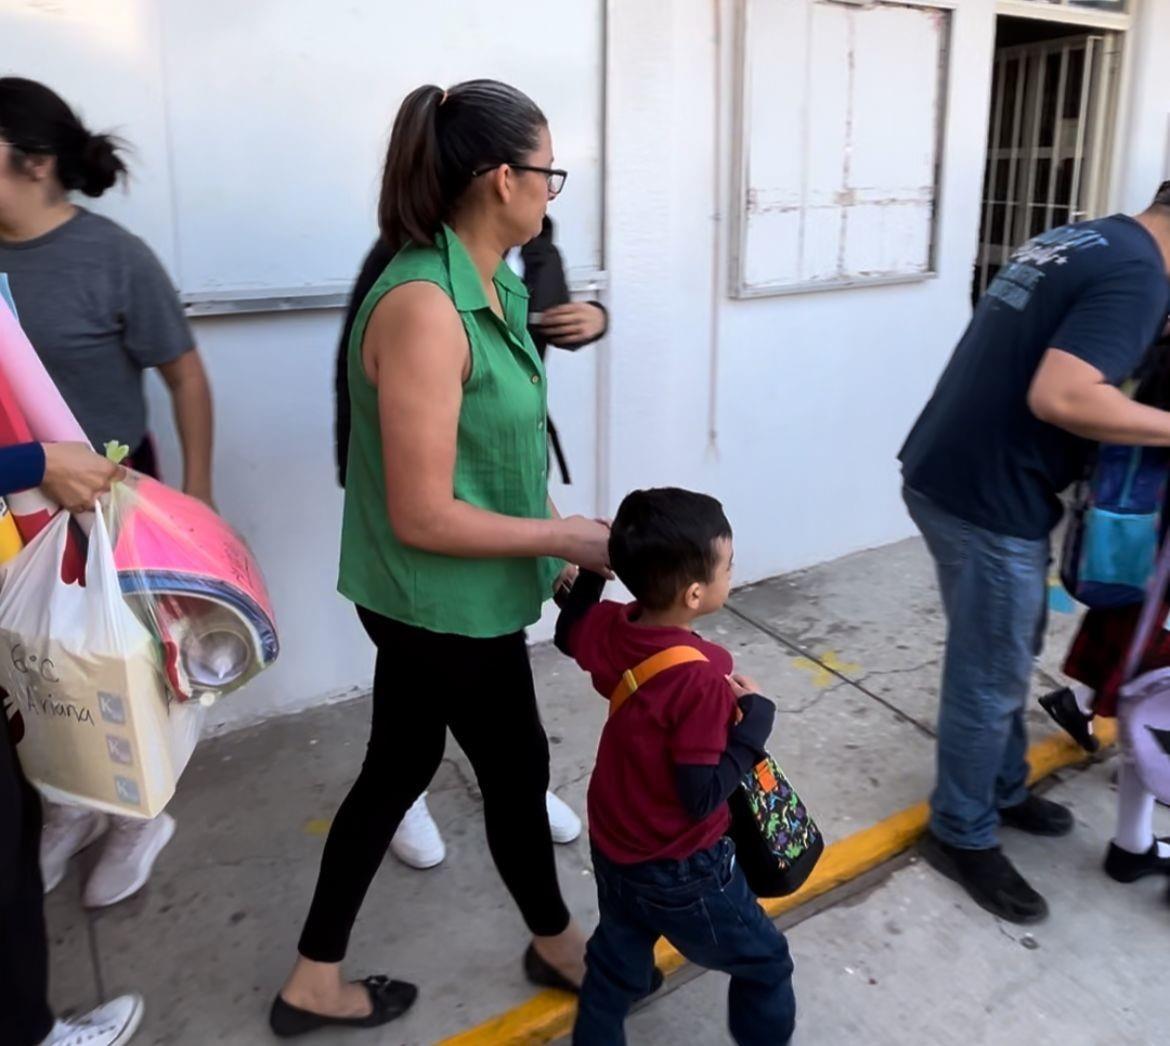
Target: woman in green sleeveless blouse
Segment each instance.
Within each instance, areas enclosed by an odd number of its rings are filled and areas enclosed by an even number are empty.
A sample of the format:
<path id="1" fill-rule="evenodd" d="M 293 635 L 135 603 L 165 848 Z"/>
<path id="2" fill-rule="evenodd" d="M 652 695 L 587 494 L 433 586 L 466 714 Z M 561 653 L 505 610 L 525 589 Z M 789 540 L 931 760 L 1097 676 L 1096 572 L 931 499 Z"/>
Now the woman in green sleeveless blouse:
<path id="1" fill-rule="evenodd" d="M 406 1012 L 417 994 L 414 986 L 380 976 L 346 984 L 339 969 L 359 907 L 400 821 L 440 765 L 448 727 L 468 755 L 482 791 L 488 842 L 493 858 L 534 938 L 524 956 L 524 972 L 537 983 L 575 989 L 583 978 L 584 937 L 560 897 L 545 802 L 549 776 L 548 743 L 539 718 L 524 636 L 567 563 L 607 572 L 608 527 L 582 517 L 559 519 L 547 497 L 546 374 L 527 330 L 527 291 L 502 260 L 508 250 L 538 235 L 548 203 L 562 188 L 566 174 L 555 169 L 547 120 L 521 92 L 494 81 L 471 81 L 449 90 L 421 87 L 403 101 L 387 154 L 379 217 L 385 241 L 403 246 L 363 302 L 350 337 L 349 376 L 352 416 L 339 588 L 353 603 L 377 650 L 370 742 L 360 774 L 333 821 L 294 970 L 273 1005 L 270 1023 L 279 1035 L 293 1035 L 329 1024 L 373 1027 Z"/>

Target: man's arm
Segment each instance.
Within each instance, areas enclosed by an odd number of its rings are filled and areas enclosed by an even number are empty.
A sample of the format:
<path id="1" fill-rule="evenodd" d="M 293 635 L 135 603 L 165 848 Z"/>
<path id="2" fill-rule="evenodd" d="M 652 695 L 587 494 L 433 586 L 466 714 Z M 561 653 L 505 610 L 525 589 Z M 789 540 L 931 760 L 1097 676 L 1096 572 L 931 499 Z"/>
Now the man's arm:
<path id="1" fill-rule="evenodd" d="M 1170 413 L 1132 401 L 1107 381 L 1104 374 L 1096 367 L 1072 354 L 1052 347 L 1045 353 L 1028 393 L 1028 407 L 1038 419 L 1081 437 L 1098 442 L 1152 446 L 1170 446 Z"/>

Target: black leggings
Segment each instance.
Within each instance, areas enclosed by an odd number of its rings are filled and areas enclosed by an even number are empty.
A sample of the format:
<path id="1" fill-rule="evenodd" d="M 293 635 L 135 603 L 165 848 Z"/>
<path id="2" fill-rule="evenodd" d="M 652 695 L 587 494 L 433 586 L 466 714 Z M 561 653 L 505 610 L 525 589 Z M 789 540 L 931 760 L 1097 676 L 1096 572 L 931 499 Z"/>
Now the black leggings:
<path id="1" fill-rule="evenodd" d="M 8 1046 L 32 1046 L 46 1039 L 54 1022 L 48 1002 L 48 950 L 44 913 L 44 899 L 39 860 L 42 813 L 39 796 L 23 776 L 10 737 L 11 725 L 5 722 L 5 709 L 0 701 L 0 1042 Z"/>
<path id="2" fill-rule="evenodd" d="M 558 885 L 545 796 L 549 782 L 549 748 L 539 716 L 524 633 L 488 639 L 434 634 L 358 608 L 359 617 L 378 650 L 373 690 L 371 733 L 361 772 L 337 813 L 325 844 L 316 890 L 298 948 L 303 957 L 320 962 L 341 962 L 346 952 L 351 930 L 370 884 L 405 813 L 428 785 L 442 761 L 448 727 L 471 761 L 482 795 L 488 844 L 499 873 L 533 935 L 551 936 L 565 931 L 570 918 Z"/>

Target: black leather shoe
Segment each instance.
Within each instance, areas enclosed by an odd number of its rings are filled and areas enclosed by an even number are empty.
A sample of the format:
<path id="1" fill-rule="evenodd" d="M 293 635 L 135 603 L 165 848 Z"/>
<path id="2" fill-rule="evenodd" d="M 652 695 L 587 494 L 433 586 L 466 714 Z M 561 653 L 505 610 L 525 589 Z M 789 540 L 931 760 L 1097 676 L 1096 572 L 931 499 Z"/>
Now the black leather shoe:
<path id="1" fill-rule="evenodd" d="M 1022 802 L 1014 806 L 1001 809 L 999 815 L 1001 824 L 1037 836 L 1057 837 L 1067 835 L 1073 830 L 1074 820 L 1071 811 L 1065 806 L 1029 793 L 1028 797 Z"/>
<path id="2" fill-rule="evenodd" d="M 950 846 L 928 831 L 920 846 L 920 853 L 933 868 L 962 887 L 976 904 L 1000 918 L 1018 924 L 1030 924 L 1042 921 L 1048 914 L 1048 907 L 1043 897 L 1035 891 L 1017 871 L 999 847 L 973 850 L 966 850 Z"/>
<path id="3" fill-rule="evenodd" d="M 383 976 L 371 976 L 360 982 L 369 994 L 372 1010 L 368 1016 L 357 1018 L 331 1017 L 300 1009 L 288 1003 L 278 994 L 271 1007 L 269 1021 L 272 1032 L 280 1038 L 291 1038 L 327 1027 L 373 1028 L 387 1023 L 403 1015 L 414 1004 L 418 994 L 418 987 Z"/>
<path id="4" fill-rule="evenodd" d="M 1109 877 L 1120 883 L 1131 883 L 1152 874 L 1170 874 L 1170 858 L 1158 856 L 1159 842 L 1168 840 L 1155 840 L 1150 849 L 1142 854 L 1135 854 L 1110 842 L 1104 863 L 1104 870 Z"/>
<path id="5" fill-rule="evenodd" d="M 1096 753 L 1100 747 L 1099 741 L 1091 732 L 1089 727 L 1093 717 L 1085 715 L 1079 707 L 1071 690 L 1065 687 L 1040 697 L 1039 703 L 1055 722 L 1064 730 L 1087 752 Z"/>
<path id="6" fill-rule="evenodd" d="M 532 983 L 541 987 L 552 988 L 578 995 L 581 989 L 540 956 L 534 945 L 530 944 L 524 955 L 523 964 L 526 977 Z M 650 990 L 645 997 L 651 996 L 663 986 L 665 979 L 663 972 L 656 965 L 652 974 Z"/>

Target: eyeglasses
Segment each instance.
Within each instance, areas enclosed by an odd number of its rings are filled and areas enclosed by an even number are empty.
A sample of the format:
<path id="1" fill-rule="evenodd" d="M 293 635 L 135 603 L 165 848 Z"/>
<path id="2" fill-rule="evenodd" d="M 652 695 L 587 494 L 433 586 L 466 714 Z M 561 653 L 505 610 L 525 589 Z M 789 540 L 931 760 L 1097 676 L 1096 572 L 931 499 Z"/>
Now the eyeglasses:
<path id="1" fill-rule="evenodd" d="M 564 170 L 513 163 L 502 162 L 482 167 L 472 172 L 472 177 L 476 178 L 502 166 L 508 166 L 515 170 L 538 173 L 546 176 L 548 192 L 550 196 L 555 197 L 563 190 L 567 177 L 568 172 Z"/>

